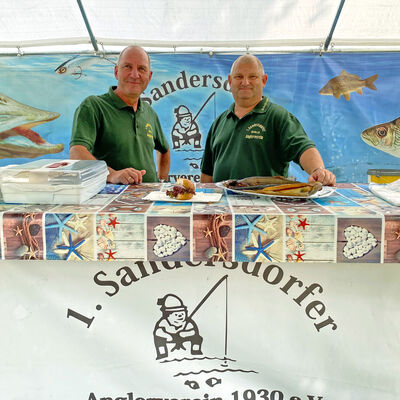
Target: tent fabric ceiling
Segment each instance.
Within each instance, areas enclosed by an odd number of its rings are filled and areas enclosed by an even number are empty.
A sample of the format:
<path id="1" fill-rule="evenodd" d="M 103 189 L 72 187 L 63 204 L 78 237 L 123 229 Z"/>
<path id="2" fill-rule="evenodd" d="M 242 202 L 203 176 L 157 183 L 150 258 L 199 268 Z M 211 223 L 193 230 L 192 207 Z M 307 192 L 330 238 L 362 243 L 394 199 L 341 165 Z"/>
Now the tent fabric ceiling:
<path id="1" fill-rule="evenodd" d="M 150 49 L 163 48 L 167 50 L 206 49 L 226 50 L 239 49 L 274 51 L 291 50 L 319 51 L 327 38 L 342 0 L 139 0 L 81 0 L 88 22 L 99 47 L 107 51 L 130 44 L 138 44 Z M 0 0 L 0 53 L 63 51 L 74 47 L 83 51 L 94 51 L 89 34 L 77 0 L 65 0 L 58 2 L 51 0 Z M 400 11 L 399 0 L 345 0 L 333 34 L 330 50 L 400 50 Z"/>

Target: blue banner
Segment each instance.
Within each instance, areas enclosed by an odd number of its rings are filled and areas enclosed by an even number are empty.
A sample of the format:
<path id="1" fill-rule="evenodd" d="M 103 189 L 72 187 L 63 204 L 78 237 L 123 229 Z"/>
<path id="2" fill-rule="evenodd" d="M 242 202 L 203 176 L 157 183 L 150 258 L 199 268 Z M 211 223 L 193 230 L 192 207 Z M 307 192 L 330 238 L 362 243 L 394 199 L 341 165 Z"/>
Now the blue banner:
<path id="1" fill-rule="evenodd" d="M 309 136 L 317 145 L 327 167 L 336 174 L 338 182 L 368 182 L 367 170 L 378 168 L 400 168 L 400 117 L 397 101 L 400 97 L 400 53 L 341 53 L 335 54 L 295 53 L 291 54 L 268 54 L 258 55 L 269 77 L 264 91 L 271 101 L 285 107 L 300 120 Z M 89 95 L 105 93 L 116 81 L 113 70 L 116 57 L 105 58 L 96 56 L 59 54 L 0 58 L 0 166 L 26 162 L 34 158 L 68 158 L 73 113 L 82 100 Z M 213 120 L 233 102 L 227 79 L 232 63 L 238 55 L 200 54 L 151 54 L 153 77 L 143 96 L 156 110 L 171 148 L 171 162 L 170 179 L 173 183 L 179 176 L 185 175 L 198 182 L 200 177 L 200 163 L 208 130 Z M 296 164 L 292 164 L 289 174 L 305 181 L 307 175 Z"/>

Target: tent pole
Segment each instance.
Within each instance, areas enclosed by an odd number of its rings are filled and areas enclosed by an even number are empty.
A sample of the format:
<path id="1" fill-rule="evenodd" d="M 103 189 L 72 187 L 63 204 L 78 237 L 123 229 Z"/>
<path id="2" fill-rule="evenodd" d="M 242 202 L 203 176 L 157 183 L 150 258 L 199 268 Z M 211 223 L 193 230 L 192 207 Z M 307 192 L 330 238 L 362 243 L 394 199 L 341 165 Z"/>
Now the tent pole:
<path id="1" fill-rule="evenodd" d="M 341 2 L 338 8 L 335 18 L 328 36 L 326 39 L 324 46 L 324 51 L 328 51 L 327 50 L 332 39 L 333 34 L 335 29 L 341 12 L 344 4 L 345 0 L 341 0 Z"/>
<path id="2" fill-rule="evenodd" d="M 98 48 L 97 43 L 92 31 L 88 20 L 84 9 L 82 4 L 81 0 L 77 0 L 78 5 L 80 9 L 81 14 L 83 18 L 93 47 L 96 53 L 97 53 L 99 49 Z"/>

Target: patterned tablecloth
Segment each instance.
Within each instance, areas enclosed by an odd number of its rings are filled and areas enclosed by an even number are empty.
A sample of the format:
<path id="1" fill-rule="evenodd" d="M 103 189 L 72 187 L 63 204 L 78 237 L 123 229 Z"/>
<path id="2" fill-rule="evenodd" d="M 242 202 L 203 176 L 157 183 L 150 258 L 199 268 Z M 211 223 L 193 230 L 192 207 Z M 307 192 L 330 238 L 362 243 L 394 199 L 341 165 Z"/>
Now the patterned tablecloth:
<path id="1" fill-rule="evenodd" d="M 160 189 L 160 184 L 143 184 L 134 186 L 107 185 L 102 192 L 81 205 L 40 205 L 0 204 L 1 218 L 1 258 L 9 260 L 114 260 L 179 261 L 300 262 L 396 263 L 400 261 L 400 207 L 395 207 L 376 197 L 368 189 L 368 185 L 339 184 L 335 193 L 327 197 L 308 199 L 265 197 L 228 192 L 211 184 L 197 185 L 197 192 L 223 192 L 221 200 L 215 203 L 168 202 L 153 202 L 142 199 L 149 193 Z"/>

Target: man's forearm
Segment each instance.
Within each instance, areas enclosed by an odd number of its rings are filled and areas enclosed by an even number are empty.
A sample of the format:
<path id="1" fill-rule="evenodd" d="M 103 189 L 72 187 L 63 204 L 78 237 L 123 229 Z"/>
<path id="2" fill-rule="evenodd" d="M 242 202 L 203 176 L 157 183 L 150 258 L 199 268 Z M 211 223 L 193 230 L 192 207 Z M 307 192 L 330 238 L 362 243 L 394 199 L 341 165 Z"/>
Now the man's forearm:
<path id="1" fill-rule="evenodd" d="M 159 152 L 157 152 L 157 156 L 158 178 L 161 180 L 168 180 L 168 176 L 170 168 L 170 150 L 167 151 L 167 152 L 163 154 Z"/>
<path id="2" fill-rule="evenodd" d="M 89 151 L 85 146 L 79 145 L 72 145 L 69 152 L 69 157 L 70 159 L 81 160 L 96 160 L 96 159 Z"/>
<path id="3" fill-rule="evenodd" d="M 202 173 L 201 175 L 200 182 L 203 183 L 212 183 L 213 181 L 212 177 L 213 176 L 209 175 Z"/>
<path id="4" fill-rule="evenodd" d="M 324 163 L 321 156 L 319 152 L 316 148 L 310 148 L 306 150 L 305 150 L 301 156 L 300 159 L 300 164 L 303 169 L 309 174 L 313 173 L 315 169 L 320 168 L 324 168 Z"/>

